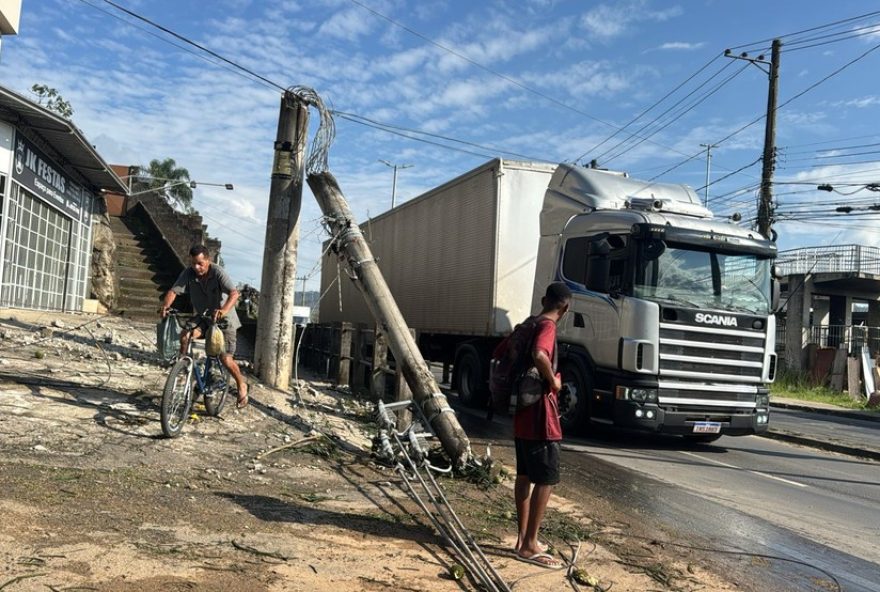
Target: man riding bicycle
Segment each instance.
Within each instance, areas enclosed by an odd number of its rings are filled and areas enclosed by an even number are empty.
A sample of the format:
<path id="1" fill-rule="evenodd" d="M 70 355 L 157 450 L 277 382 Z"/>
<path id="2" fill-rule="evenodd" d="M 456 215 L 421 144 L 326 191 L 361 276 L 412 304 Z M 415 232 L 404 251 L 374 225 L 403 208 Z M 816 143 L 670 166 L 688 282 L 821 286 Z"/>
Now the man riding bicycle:
<path id="1" fill-rule="evenodd" d="M 227 317 L 227 326 L 223 331 L 227 352 L 220 357 L 221 361 L 236 381 L 238 392 L 237 408 L 244 408 L 248 403 L 248 385 L 233 357 L 235 351 L 237 330 L 241 325 L 234 307 L 239 297 L 239 293 L 227 272 L 219 266 L 211 262 L 210 255 L 205 246 L 197 245 L 190 248 L 191 265 L 182 272 L 164 297 L 161 317 L 165 318 L 177 296 L 185 293 L 189 294 L 193 308 L 197 313 L 208 311 L 215 323 L 223 317 Z M 195 327 L 192 333 L 184 331 L 181 336 L 180 355 L 186 355 L 190 338 L 197 339 L 205 336 L 209 326 L 206 320 L 197 316 L 191 319 Z"/>

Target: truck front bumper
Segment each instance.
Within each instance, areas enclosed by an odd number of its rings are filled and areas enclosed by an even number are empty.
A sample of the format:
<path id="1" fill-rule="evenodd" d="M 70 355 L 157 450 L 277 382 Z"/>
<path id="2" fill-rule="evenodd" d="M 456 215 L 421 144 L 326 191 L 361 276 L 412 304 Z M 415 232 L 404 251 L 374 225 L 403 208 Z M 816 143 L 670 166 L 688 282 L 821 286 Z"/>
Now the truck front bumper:
<path id="1" fill-rule="evenodd" d="M 701 432 L 695 432 L 696 424 L 708 422 L 720 424 L 720 433 L 724 435 L 746 435 L 766 433 L 769 422 L 769 409 L 755 409 L 748 412 L 720 411 L 716 412 L 694 411 L 668 411 L 656 404 L 617 400 L 614 409 L 614 423 L 619 426 L 642 431 L 675 435 L 701 435 Z"/>

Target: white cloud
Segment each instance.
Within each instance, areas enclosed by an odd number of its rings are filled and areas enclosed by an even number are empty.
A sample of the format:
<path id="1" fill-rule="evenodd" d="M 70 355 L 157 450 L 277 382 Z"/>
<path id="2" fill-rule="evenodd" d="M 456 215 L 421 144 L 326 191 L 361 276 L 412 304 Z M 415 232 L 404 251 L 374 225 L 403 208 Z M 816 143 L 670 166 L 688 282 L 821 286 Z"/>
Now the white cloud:
<path id="1" fill-rule="evenodd" d="M 662 50 L 685 50 L 687 51 L 699 49 L 705 46 L 705 42 L 667 42 L 660 45 L 657 49 Z"/>
<path id="2" fill-rule="evenodd" d="M 613 5 L 601 4 L 591 9 L 582 15 L 580 19 L 581 27 L 587 31 L 595 40 L 605 42 L 622 35 L 628 31 L 633 24 L 646 21 L 661 22 L 671 19 L 682 14 L 682 9 L 676 6 L 663 10 L 649 10 L 647 0 L 631 0 Z"/>
<path id="3" fill-rule="evenodd" d="M 358 8 L 353 8 L 335 13 L 319 27 L 318 34 L 350 41 L 354 40 L 361 36 L 366 34 L 372 30 L 375 20 Z"/>
<path id="4" fill-rule="evenodd" d="M 880 105 L 880 96 L 874 95 L 870 95 L 862 97 L 846 100 L 833 102 L 830 106 L 839 107 L 846 107 L 865 108 Z"/>

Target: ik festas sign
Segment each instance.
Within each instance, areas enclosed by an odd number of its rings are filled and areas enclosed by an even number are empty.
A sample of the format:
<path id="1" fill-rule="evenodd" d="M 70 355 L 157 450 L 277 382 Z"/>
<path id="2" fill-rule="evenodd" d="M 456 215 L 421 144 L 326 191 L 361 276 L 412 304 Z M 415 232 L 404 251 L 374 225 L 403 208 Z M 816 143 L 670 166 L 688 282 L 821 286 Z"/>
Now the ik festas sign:
<path id="1" fill-rule="evenodd" d="M 24 187 L 35 194 L 43 200 L 61 209 L 65 214 L 75 217 L 79 217 L 82 204 L 82 188 L 62 173 L 60 168 L 52 162 L 32 143 L 20 133 L 16 133 L 15 142 L 15 155 L 13 171 L 13 178 Z"/>

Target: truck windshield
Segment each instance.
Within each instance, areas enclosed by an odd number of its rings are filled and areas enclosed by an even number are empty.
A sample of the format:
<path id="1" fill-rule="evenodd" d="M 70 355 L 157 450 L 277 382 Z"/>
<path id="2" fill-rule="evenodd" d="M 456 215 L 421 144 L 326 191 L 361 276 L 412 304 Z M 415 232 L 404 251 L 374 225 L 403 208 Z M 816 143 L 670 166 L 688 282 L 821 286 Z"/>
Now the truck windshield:
<path id="1" fill-rule="evenodd" d="M 670 244 L 657 256 L 643 255 L 638 266 L 633 296 L 650 300 L 672 302 L 685 306 L 744 312 L 763 315 L 770 311 L 770 276 L 771 260 L 753 255 L 706 251 L 680 244 Z"/>

